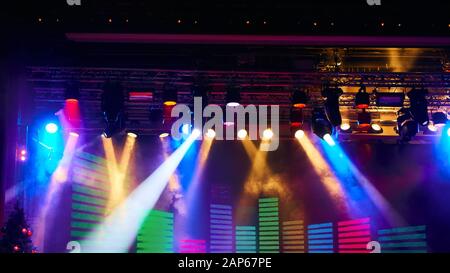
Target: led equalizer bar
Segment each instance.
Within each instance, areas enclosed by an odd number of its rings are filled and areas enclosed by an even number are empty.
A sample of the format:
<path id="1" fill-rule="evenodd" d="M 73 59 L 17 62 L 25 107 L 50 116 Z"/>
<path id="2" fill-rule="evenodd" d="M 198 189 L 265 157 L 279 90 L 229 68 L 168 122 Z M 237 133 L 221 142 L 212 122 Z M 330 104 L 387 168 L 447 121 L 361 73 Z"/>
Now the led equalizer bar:
<path id="1" fill-rule="evenodd" d="M 282 231 L 282 249 L 284 253 L 304 253 L 305 251 L 304 221 L 302 220 L 295 221 L 287 221 L 283 222 Z"/>
<path id="2" fill-rule="evenodd" d="M 381 245 L 381 253 L 427 253 L 426 230 L 426 226 L 422 225 L 423 226 L 412 226 L 402 227 L 387 229 L 382 229 L 378 231 L 378 240 Z"/>
<path id="3" fill-rule="evenodd" d="M 210 207 L 210 253 L 233 253 L 233 234 L 232 211 L 232 206 L 228 205 L 211 204 Z"/>
<path id="4" fill-rule="evenodd" d="M 206 244 L 205 240 L 193 239 L 181 239 L 179 245 L 179 252 L 182 253 L 206 253 Z"/>
<path id="5" fill-rule="evenodd" d="M 90 244 L 83 239 L 88 238 L 89 234 L 99 226 L 104 220 L 109 189 L 108 182 L 108 178 L 106 166 L 106 161 L 102 158 L 84 152 L 80 152 L 75 155 L 73 162 L 72 200 L 71 225 L 71 240 L 79 241 L 83 244 Z"/>
<path id="6" fill-rule="evenodd" d="M 278 253 L 280 249 L 279 244 L 279 198 L 260 198 L 259 201 L 259 253 Z"/>
<path id="7" fill-rule="evenodd" d="M 236 234 L 235 239 L 236 249 L 236 253 L 256 253 L 256 227 L 254 226 L 236 226 Z"/>
<path id="8" fill-rule="evenodd" d="M 173 213 L 156 210 L 151 210 L 145 220 L 138 233 L 137 242 L 137 253 L 173 253 L 174 231 L 174 220 Z"/>
<path id="9" fill-rule="evenodd" d="M 370 218 L 364 218 L 360 219 L 345 221 L 338 222 L 338 241 L 339 253 L 369 253 L 369 250 L 367 250 L 367 244 L 371 241 Z"/>
<path id="10" fill-rule="evenodd" d="M 333 237 L 333 223 L 324 223 L 320 224 L 316 224 L 308 225 L 308 253 L 333 253 L 334 251 L 333 242 L 334 244 Z"/>

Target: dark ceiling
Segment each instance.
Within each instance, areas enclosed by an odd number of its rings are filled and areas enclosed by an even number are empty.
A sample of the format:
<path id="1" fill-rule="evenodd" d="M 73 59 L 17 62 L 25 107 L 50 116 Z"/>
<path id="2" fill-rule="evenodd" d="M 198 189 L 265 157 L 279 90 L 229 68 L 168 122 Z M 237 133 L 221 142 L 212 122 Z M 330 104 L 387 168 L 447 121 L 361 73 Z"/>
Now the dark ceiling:
<path id="1" fill-rule="evenodd" d="M 205 1 L 192 0 L 188 1 L 174 0 L 157 1 L 135 0 L 99 0 L 93 1 L 81 0 L 81 6 L 70 6 L 64 1 L 33 1 L 17 0 L 3 5 L 10 5 L 13 10 L 3 9 L 5 13 L 2 17 L 6 24 L 13 27 L 24 26 L 38 30 L 43 27 L 47 30 L 81 32 L 125 32 L 180 33 L 235 33 L 258 34 L 262 33 L 279 34 L 348 34 L 381 35 L 385 34 L 402 35 L 450 35 L 450 29 L 450 2 L 445 0 L 411 1 L 381 1 L 381 6 L 369 6 L 366 0 L 340 1 L 311 0 L 307 1 L 266 0 L 252 1 L 223 0 Z"/>

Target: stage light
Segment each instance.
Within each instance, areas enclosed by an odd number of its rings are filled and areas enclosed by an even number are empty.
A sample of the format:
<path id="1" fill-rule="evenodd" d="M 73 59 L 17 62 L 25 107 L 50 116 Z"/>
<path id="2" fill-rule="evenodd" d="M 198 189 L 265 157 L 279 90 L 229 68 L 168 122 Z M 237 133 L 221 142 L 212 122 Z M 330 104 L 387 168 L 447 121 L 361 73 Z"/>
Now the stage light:
<path id="1" fill-rule="evenodd" d="M 21 155 L 24 156 L 28 153 L 27 152 L 25 149 L 22 149 L 20 152 Z"/>
<path id="2" fill-rule="evenodd" d="M 362 112 L 358 113 L 358 128 L 365 130 L 367 130 L 370 128 L 371 120 L 371 114 L 364 109 L 363 108 Z"/>
<path id="3" fill-rule="evenodd" d="M 302 130 L 297 130 L 295 133 L 295 138 L 299 140 L 303 138 L 305 136 L 305 132 Z"/>
<path id="4" fill-rule="evenodd" d="M 438 131 L 438 127 L 437 127 L 431 122 L 430 122 L 427 127 L 429 131 L 433 132 L 437 132 Z"/>
<path id="5" fill-rule="evenodd" d="M 339 98 L 343 93 L 342 89 L 338 88 L 325 88 L 322 92 L 322 96 L 326 98 L 325 103 L 325 108 L 327 117 L 330 123 L 334 126 L 340 126 L 342 122 L 341 114 L 339 108 Z"/>
<path id="6" fill-rule="evenodd" d="M 295 105 L 291 110 L 291 115 L 290 119 L 291 127 L 298 127 L 302 125 L 303 121 L 303 109 L 301 108 L 295 108 Z"/>
<path id="7" fill-rule="evenodd" d="M 52 122 L 51 122 L 47 124 L 46 123 L 45 129 L 47 133 L 51 134 L 55 134 L 58 130 L 59 129 L 57 124 L 56 124 Z"/>
<path id="8" fill-rule="evenodd" d="M 450 128 L 448 128 L 447 131 L 447 136 L 450 137 Z"/>
<path id="9" fill-rule="evenodd" d="M 66 84 L 64 95 L 65 95 L 65 100 L 68 101 L 78 101 L 80 96 L 79 88 L 79 84 L 76 82 L 70 82 Z"/>
<path id="10" fill-rule="evenodd" d="M 128 136 L 133 138 L 137 138 L 137 134 L 136 134 L 132 132 L 128 132 L 127 135 Z"/>
<path id="11" fill-rule="evenodd" d="M 25 155 L 21 155 L 20 157 L 20 161 L 24 162 L 25 160 L 26 162 L 26 158 L 27 159 Z"/>
<path id="12" fill-rule="evenodd" d="M 378 132 L 382 131 L 382 127 L 378 124 L 375 123 L 371 124 L 371 128 L 374 132 Z"/>
<path id="13" fill-rule="evenodd" d="M 104 118 L 106 122 L 106 127 L 103 133 L 103 137 L 110 138 L 117 132 L 123 129 L 123 122 L 124 100 L 123 90 L 121 84 L 117 82 L 106 82 L 103 88 L 103 92 L 101 96 L 101 111 L 103 112 Z"/>
<path id="14" fill-rule="evenodd" d="M 187 135 L 190 133 L 191 125 L 189 124 L 183 124 L 181 128 L 182 134 Z"/>
<path id="15" fill-rule="evenodd" d="M 428 103 L 426 97 L 427 93 L 429 92 L 425 89 L 417 89 L 413 88 L 410 92 L 406 93 L 410 100 L 410 112 L 413 119 L 421 125 L 424 126 L 428 125 L 429 120 L 428 111 Z"/>
<path id="16" fill-rule="evenodd" d="M 200 130 L 195 128 L 192 132 L 192 136 L 195 138 L 197 138 L 201 135 L 201 131 Z"/>
<path id="17" fill-rule="evenodd" d="M 349 130 L 351 129 L 351 125 L 348 123 L 342 123 L 340 127 L 341 131 L 345 131 L 344 132 Z"/>
<path id="18" fill-rule="evenodd" d="M 79 134 L 75 132 L 71 132 L 70 131 L 69 136 L 75 137 L 79 137 Z"/>
<path id="19" fill-rule="evenodd" d="M 442 112 L 436 112 L 432 114 L 432 118 L 433 124 L 435 127 L 444 127 L 447 123 L 447 117 L 446 113 Z"/>
<path id="20" fill-rule="evenodd" d="M 212 129 L 208 129 L 205 135 L 208 139 L 214 139 L 216 135 L 216 132 Z"/>
<path id="21" fill-rule="evenodd" d="M 240 91 L 238 87 L 232 86 L 230 87 L 229 87 L 226 93 L 226 105 L 230 107 L 236 107 L 240 105 L 241 97 Z"/>
<path id="22" fill-rule="evenodd" d="M 292 106 L 295 108 L 305 108 L 308 103 L 309 99 L 307 94 L 305 91 L 301 90 L 295 90 L 292 95 Z"/>
<path id="23" fill-rule="evenodd" d="M 365 109 L 369 108 L 370 104 L 370 95 L 367 93 L 366 88 L 365 86 L 361 86 L 358 92 L 355 96 L 355 107 L 359 109 Z"/>
<path id="24" fill-rule="evenodd" d="M 330 134 L 325 134 L 323 138 L 328 145 L 331 146 L 335 146 L 336 144 L 334 140 L 331 136 Z"/>
<path id="25" fill-rule="evenodd" d="M 158 136 L 162 139 L 163 138 L 165 138 L 169 136 L 169 133 L 162 133 Z"/>
<path id="26" fill-rule="evenodd" d="M 165 84 L 163 88 L 163 104 L 166 106 L 172 106 L 176 105 L 178 100 L 178 96 L 177 91 L 175 87 L 168 84 Z"/>
<path id="27" fill-rule="evenodd" d="M 418 123 L 412 117 L 412 115 L 409 109 L 405 108 L 401 108 L 398 112 L 397 125 L 397 131 L 400 136 L 400 140 L 403 142 L 409 142 L 413 136 L 414 137 L 417 134 L 418 130 Z"/>
<path id="28" fill-rule="evenodd" d="M 246 138 L 248 133 L 247 132 L 245 129 L 240 129 L 242 130 L 239 130 L 237 134 L 238 138 L 242 140 Z"/>
<path id="29" fill-rule="evenodd" d="M 329 120 L 327 118 L 323 108 L 317 108 L 313 110 L 312 117 L 311 125 L 313 133 L 317 135 L 318 137 L 323 139 L 326 134 L 332 135 L 333 131 L 333 127 Z"/>
<path id="30" fill-rule="evenodd" d="M 274 135 L 272 130 L 270 129 L 265 129 L 263 132 L 263 140 L 268 140 L 272 139 Z"/>

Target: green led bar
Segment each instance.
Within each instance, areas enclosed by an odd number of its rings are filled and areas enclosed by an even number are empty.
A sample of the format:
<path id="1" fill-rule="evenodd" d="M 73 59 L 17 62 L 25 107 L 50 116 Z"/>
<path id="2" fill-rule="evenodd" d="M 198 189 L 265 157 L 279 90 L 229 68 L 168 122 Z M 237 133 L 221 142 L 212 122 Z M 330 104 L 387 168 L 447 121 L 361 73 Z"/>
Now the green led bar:
<path id="1" fill-rule="evenodd" d="M 173 225 L 173 213 L 166 212 L 157 210 L 151 210 L 148 214 L 138 233 L 137 240 L 137 253 L 173 253 L 173 232 L 174 234 Z"/>
<path id="2" fill-rule="evenodd" d="M 279 220 L 279 198 L 260 198 L 259 201 L 258 211 L 259 221 L 259 253 L 275 253 L 279 252 L 280 248 L 279 235 L 280 235 Z"/>

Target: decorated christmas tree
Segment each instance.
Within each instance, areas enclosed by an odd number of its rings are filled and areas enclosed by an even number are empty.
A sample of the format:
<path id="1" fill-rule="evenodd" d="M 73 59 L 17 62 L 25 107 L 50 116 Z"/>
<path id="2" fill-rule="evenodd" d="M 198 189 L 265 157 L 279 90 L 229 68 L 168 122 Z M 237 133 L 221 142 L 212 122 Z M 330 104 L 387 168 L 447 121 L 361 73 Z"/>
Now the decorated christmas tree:
<path id="1" fill-rule="evenodd" d="M 26 221 L 24 212 L 22 208 L 17 204 L 14 209 L 5 225 L 1 230 L 3 236 L 0 242 L 0 253 L 34 253 L 35 249 L 33 246 L 31 238 L 32 232 L 29 226 Z"/>

